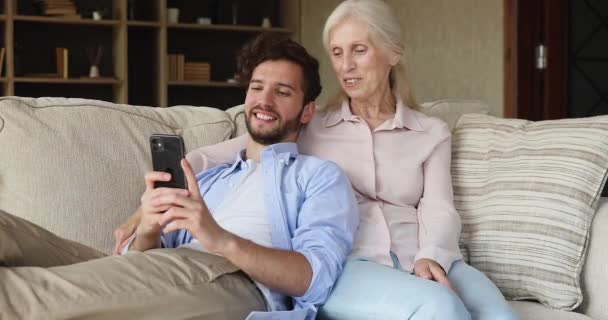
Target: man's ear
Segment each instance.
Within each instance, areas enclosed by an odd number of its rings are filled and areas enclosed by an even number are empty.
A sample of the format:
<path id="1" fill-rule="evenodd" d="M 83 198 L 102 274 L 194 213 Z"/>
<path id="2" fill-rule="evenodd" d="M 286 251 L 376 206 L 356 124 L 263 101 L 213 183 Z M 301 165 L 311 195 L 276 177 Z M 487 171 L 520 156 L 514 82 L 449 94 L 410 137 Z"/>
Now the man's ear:
<path id="1" fill-rule="evenodd" d="M 307 103 L 304 107 L 300 121 L 302 124 L 306 124 L 310 122 L 314 113 L 316 110 L 316 104 L 314 101 L 310 101 L 312 102 Z"/>

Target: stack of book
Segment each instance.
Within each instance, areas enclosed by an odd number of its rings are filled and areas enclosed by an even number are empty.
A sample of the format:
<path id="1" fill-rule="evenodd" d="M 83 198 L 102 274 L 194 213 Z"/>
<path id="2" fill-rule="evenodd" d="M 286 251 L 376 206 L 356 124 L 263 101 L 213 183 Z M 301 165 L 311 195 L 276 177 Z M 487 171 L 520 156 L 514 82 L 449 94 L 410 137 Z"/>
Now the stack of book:
<path id="1" fill-rule="evenodd" d="M 169 74 L 169 80 L 178 81 L 184 80 L 184 72 L 185 58 L 184 54 L 168 54 Z"/>
<path id="2" fill-rule="evenodd" d="M 51 16 L 55 16 L 65 18 L 81 19 L 81 15 L 77 13 L 77 8 L 72 0 L 35 0 L 36 5 L 38 6 L 41 11 L 43 15 Z"/>
<path id="3" fill-rule="evenodd" d="M 186 62 L 184 68 L 184 74 L 185 80 L 198 81 L 210 81 L 210 64 L 206 62 Z"/>

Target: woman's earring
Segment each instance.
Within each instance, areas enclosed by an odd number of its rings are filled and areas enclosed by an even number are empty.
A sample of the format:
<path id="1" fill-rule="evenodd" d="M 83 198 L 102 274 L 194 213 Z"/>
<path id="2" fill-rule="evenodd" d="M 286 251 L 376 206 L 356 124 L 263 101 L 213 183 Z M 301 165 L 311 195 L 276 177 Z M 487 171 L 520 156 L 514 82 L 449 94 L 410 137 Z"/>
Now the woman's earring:
<path id="1" fill-rule="evenodd" d="M 398 63 L 400 59 L 398 56 L 394 56 L 390 63 L 392 67 L 396 66 Z"/>

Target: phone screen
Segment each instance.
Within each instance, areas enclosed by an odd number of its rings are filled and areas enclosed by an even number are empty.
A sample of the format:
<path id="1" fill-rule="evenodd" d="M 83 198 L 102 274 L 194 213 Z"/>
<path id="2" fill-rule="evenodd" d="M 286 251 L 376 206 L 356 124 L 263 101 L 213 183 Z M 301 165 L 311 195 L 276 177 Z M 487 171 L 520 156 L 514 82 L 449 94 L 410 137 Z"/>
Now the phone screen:
<path id="1" fill-rule="evenodd" d="M 187 187 L 186 180 L 180 162 L 184 158 L 185 152 L 184 143 L 182 137 L 178 135 L 153 134 L 150 138 L 150 146 L 152 158 L 153 170 L 165 172 L 171 174 L 171 181 L 159 181 L 155 182 L 155 188 L 163 187 L 174 188 L 179 188 L 186 189 Z"/>

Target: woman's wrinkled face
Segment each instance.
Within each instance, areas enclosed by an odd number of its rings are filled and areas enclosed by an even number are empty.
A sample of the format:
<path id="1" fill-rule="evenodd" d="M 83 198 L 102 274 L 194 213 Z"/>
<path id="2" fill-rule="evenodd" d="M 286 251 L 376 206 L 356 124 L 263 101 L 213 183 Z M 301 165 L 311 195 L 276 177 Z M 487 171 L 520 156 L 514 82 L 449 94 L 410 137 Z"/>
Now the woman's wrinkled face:
<path id="1" fill-rule="evenodd" d="M 372 41 L 367 25 L 359 19 L 353 18 L 347 18 L 332 29 L 329 35 L 329 52 L 334 72 L 344 91 L 352 100 L 368 100 L 385 93 L 389 85 L 389 75 L 391 68 L 396 62 L 395 54 L 387 54 Z"/>

